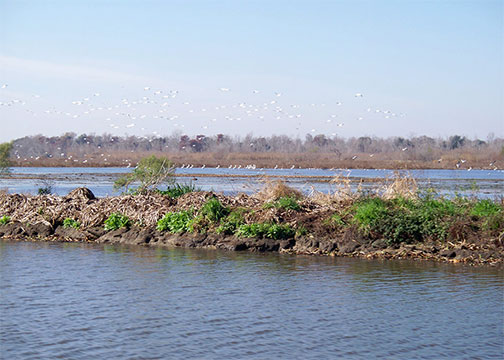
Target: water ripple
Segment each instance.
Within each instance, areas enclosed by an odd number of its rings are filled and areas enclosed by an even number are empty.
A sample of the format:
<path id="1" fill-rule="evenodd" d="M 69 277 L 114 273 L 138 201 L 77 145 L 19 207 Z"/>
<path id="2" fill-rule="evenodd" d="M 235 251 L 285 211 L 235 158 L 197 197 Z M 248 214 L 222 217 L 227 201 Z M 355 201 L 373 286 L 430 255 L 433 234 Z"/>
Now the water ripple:
<path id="1" fill-rule="evenodd" d="M 295 359 L 346 358 L 416 358 L 421 359 L 484 358 L 502 358 L 504 345 L 503 271 L 497 269 L 402 261 L 377 261 L 269 254 L 257 254 L 177 249 L 172 250 L 66 244 L 0 242 L 0 358 L 10 359 L 71 358 L 152 359 L 167 358 L 244 359 L 284 358 Z"/>

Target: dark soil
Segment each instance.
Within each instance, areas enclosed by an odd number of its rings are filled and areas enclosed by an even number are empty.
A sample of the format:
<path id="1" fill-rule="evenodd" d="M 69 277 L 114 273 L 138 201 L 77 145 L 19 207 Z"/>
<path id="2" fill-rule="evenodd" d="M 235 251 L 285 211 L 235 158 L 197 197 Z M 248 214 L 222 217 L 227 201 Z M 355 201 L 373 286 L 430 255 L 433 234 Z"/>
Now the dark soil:
<path id="1" fill-rule="evenodd" d="M 284 240 L 244 238 L 214 234 L 201 234 L 197 233 L 175 234 L 160 232 L 153 226 L 124 228 L 108 232 L 101 227 L 96 227 L 80 230 L 58 226 L 54 229 L 51 225 L 40 223 L 32 225 L 19 222 L 14 222 L 7 225 L 0 225 L 0 238 L 14 240 L 72 242 L 83 242 L 105 244 L 118 244 L 175 247 L 220 249 L 233 251 L 278 252 L 297 254 L 304 254 L 357 257 L 371 259 L 405 259 L 447 261 L 457 263 L 500 265 L 504 264 L 504 247 L 501 241 L 494 241 L 490 242 L 478 241 L 472 243 L 464 242 L 435 242 L 389 246 L 384 240 L 369 241 L 360 235 L 358 230 L 352 228 L 333 237 L 327 236 L 302 236 Z"/>

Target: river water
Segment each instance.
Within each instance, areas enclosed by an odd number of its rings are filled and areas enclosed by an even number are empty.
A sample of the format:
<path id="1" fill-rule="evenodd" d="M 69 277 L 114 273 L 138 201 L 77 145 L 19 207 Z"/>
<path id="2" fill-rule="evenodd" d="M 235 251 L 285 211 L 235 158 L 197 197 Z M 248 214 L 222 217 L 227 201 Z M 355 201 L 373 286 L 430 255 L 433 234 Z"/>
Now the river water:
<path id="1" fill-rule="evenodd" d="M 198 188 L 222 192 L 227 195 L 242 192 L 251 194 L 261 188 L 264 178 L 284 179 L 289 186 L 296 188 L 307 194 L 314 190 L 327 193 L 337 190 L 337 185 L 329 182 L 337 176 L 350 181 L 352 189 L 356 190 L 360 182 L 364 190 L 375 190 L 383 185 L 383 179 L 390 179 L 397 173 L 393 170 L 373 169 L 257 169 L 200 168 L 184 169 L 178 168 L 176 172 L 178 182 L 186 183 L 190 182 Z M 0 178 L 0 190 L 5 190 L 11 193 L 23 193 L 36 194 L 38 188 L 50 185 L 54 194 L 65 195 L 75 188 L 83 186 L 92 190 L 95 195 L 100 197 L 119 194 L 113 190 L 113 183 L 120 175 L 133 171 L 127 168 L 28 168 L 13 168 L 12 176 Z M 493 198 L 504 193 L 504 170 L 411 170 L 399 172 L 403 175 L 408 175 L 416 180 L 420 189 L 432 188 L 444 195 L 451 196 L 456 194 L 484 198 Z"/>
<path id="2" fill-rule="evenodd" d="M 354 259 L 181 249 L 105 246 L 78 244 L 14 242 L 0 241 L 0 354 L 3 359 L 338 359 L 501 359 L 504 355 L 503 271 L 494 268 L 406 261 L 373 261 Z"/>

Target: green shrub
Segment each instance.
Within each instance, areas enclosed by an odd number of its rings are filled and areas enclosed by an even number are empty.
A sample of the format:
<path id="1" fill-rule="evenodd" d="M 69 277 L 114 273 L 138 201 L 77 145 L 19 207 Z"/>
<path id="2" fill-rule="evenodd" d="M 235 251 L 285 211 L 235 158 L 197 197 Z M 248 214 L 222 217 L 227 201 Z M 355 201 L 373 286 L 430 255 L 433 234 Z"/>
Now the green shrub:
<path id="1" fill-rule="evenodd" d="M 4 225 L 8 224 L 11 220 L 10 216 L 5 215 L 1 217 L 0 218 L 0 225 Z"/>
<path id="2" fill-rule="evenodd" d="M 354 213 L 354 220 L 358 225 L 360 229 L 368 233 L 373 229 L 377 228 L 379 224 L 388 213 L 387 209 L 386 204 L 382 199 L 378 198 L 372 198 L 370 199 L 366 199 L 356 204 L 353 209 Z"/>
<path id="3" fill-rule="evenodd" d="M 77 221 L 73 219 L 69 218 L 65 218 L 63 222 L 63 227 L 66 228 L 70 228 L 79 229 L 81 224 Z"/>
<path id="4" fill-rule="evenodd" d="M 273 208 L 273 207 L 281 209 L 292 210 L 297 211 L 301 210 L 301 207 L 295 197 L 282 197 L 277 200 L 273 202 L 269 202 L 264 204 L 263 207 L 265 209 Z"/>
<path id="5" fill-rule="evenodd" d="M 470 212 L 470 215 L 479 218 L 492 216 L 497 214 L 501 212 L 503 208 L 496 203 L 490 200 L 486 199 L 483 200 L 479 200 L 479 201 L 475 203 Z"/>
<path id="6" fill-rule="evenodd" d="M 236 232 L 236 237 L 243 237 L 247 238 L 256 237 L 260 238 L 283 239 L 292 238 L 295 234 L 295 230 L 287 224 L 283 225 L 274 224 L 268 223 L 254 223 L 252 224 L 240 225 Z"/>
<path id="7" fill-rule="evenodd" d="M 474 218 L 482 220 L 481 225 L 481 230 L 500 231 L 504 231 L 504 214 L 503 210 L 501 206 L 495 202 L 488 199 L 483 199 L 485 200 L 480 200 L 475 203 L 470 210 L 469 215 Z"/>
<path id="8" fill-rule="evenodd" d="M 444 199 L 436 199 L 428 197 L 415 200 L 399 198 L 388 201 L 376 198 L 364 200 L 355 205 L 353 209 L 354 213 L 353 222 L 357 224 L 364 233 L 376 237 L 384 237 L 390 243 L 421 241 L 427 237 L 435 237 L 439 239 L 446 238 L 451 221 L 463 213 L 462 208 L 458 207 L 454 202 Z"/>
<path id="9" fill-rule="evenodd" d="M 11 163 L 9 159 L 10 155 L 10 152 L 12 148 L 12 142 L 8 142 L 10 143 L 4 143 L 0 144 L 0 175 L 6 175 L 10 173 L 11 171 L 10 169 Z"/>
<path id="10" fill-rule="evenodd" d="M 46 187 L 42 187 L 38 188 L 38 192 L 37 190 L 38 195 L 50 195 L 52 192 L 52 186 L 44 186 Z"/>
<path id="11" fill-rule="evenodd" d="M 214 223 L 219 221 L 225 217 L 229 214 L 229 209 L 223 206 L 217 198 L 211 198 L 203 205 L 199 212 L 200 216 L 201 215 L 207 220 Z"/>
<path id="12" fill-rule="evenodd" d="M 127 193 L 130 185 L 135 182 L 139 182 L 140 186 L 135 191 L 138 193 L 143 193 L 150 189 L 154 189 L 163 183 L 173 183 L 175 167 L 169 159 L 165 157 L 157 157 L 153 155 L 149 157 L 142 158 L 133 172 L 122 176 L 117 179 L 114 184 L 114 189 L 118 190 L 125 187 Z"/>
<path id="13" fill-rule="evenodd" d="M 187 184 L 179 184 L 169 185 L 166 190 L 156 190 L 161 194 L 172 198 L 176 198 L 188 193 L 201 191 L 202 190 L 196 187 L 191 183 Z"/>
<path id="14" fill-rule="evenodd" d="M 230 235 L 234 234 L 239 226 L 244 224 L 244 217 L 243 215 L 244 209 L 237 209 L 229 213 L 230 214 L 226 218 L 222 219 L 220 225 L 216 230 L 217 233 L 222 234 Z"/>
<path id="15" fill-rule="evenodd" d="M 170 212 L 164 215 L 157 223 L 157 229 L 160 231 L 167 231 L 173 233 L 192 232 L 194 228 L 193 224 L 194 222 L 194 218 L 193 211 L 190 210 L 188 211 Z"/>
<path id="16" fill-rule="evenodd" d="M 130 227 L 131 223 L 128 217 L 119 213 L 112 213 L 105 222 L 105 230 L 109 231 L 112 230 L 116 230 L 120 228 Z"/>

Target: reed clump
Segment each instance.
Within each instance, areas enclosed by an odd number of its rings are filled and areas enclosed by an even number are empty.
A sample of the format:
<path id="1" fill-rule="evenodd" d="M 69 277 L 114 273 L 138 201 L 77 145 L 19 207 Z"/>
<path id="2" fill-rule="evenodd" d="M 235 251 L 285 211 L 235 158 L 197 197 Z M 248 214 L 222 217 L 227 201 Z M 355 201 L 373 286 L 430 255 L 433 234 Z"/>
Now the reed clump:
<path id="1" fill-rule="evenodd" d="M 396 198 L 415 199 L 418 197 L 418 186 L 414 178 L 407 176 L 400 176 L 399 174 L 395 174 L 395 176 L 391 179 L 392 181 L 387 180 L 387 181 L 377 192 L 380 196 L 382 198 L 387 200 Z"/>
<path id="2" fill-rule="evenodd" d="M 281 198 L 292 198 L 297 200 L 301 200 L 304 196 L 300 191 L 288 186 L 284 181 L 280 180 L 273 180 L 266 179 L 262 188 L 255 195 L 255 197 L 265 202 L 270 202 L 278 200 Z"/>

